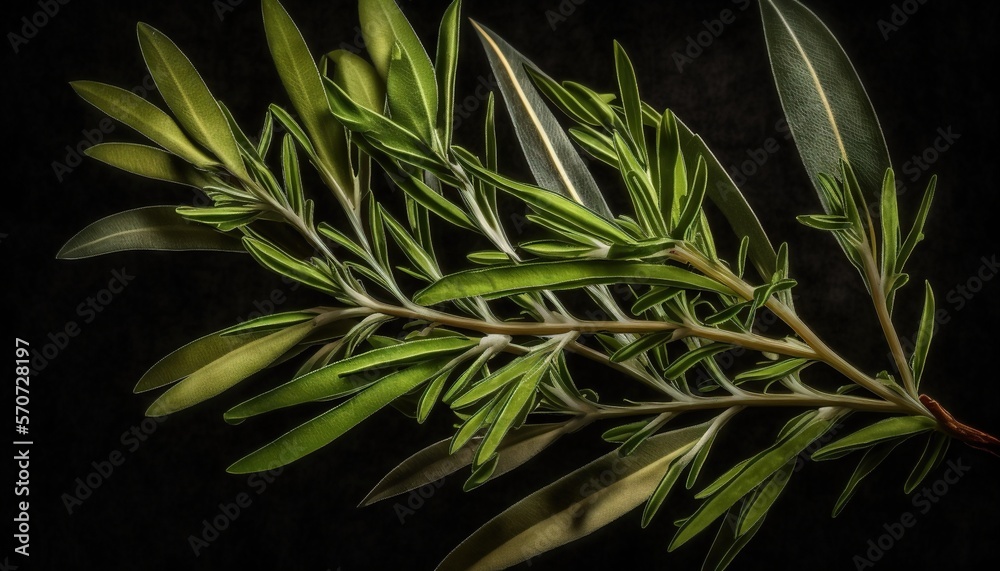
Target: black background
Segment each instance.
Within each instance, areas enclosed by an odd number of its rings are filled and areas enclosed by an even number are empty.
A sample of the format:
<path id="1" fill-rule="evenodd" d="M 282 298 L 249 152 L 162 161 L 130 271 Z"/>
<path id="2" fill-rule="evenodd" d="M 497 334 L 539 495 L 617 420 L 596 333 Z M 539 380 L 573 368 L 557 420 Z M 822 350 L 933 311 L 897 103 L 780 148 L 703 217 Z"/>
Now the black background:
<path id="1" fill-rule="evenodd" d="M 131 394 L 133 384 L 155 360 L 187 341 L 242 319 L 275 289 L 290 297 L 281 310 L 310 306 L 316 298 L 265 273 L 246 256 L 132 253 L 74 262 L 53 259 L 60 246 L 80 228 L 104 215 L 143 205 L 191 203 L 189 191 L 138 179 L 88 160 L 58 181 L 52 167 L 104 117 L 75 97 L 66 82 L 89 78 L 126 87 L 138 85 L 145 74 L 133 29 L 140 20 L 164 30 L 190 56 L 214 91 L 252 132 L 270 101 L 286 103 L 267 53 L 257 1 L 246 0 L 221 14 L 211 0 L 149 3 L 75 0 L 65 6 L 16 53 L 5 44 L 6 185 L 0 232 L 6 279 L 4 301 L 11 337 L 22 337 L 39 349 L 71 320 L 82 330 L 32 381 L 31 556 L 27 561 L 6 548 L 0 554 L 23 569 L 90 568 L 113 569 L 431 569 L 460 539 L 515 500 L 607 450 L 593 429 L 568 438 L 545 457 L 469 495 L 454 475 L 401 524 L 391 500 L 362 510 L 353 506 L 399 459 L 448 434 L 443 414 L 423 426 L 385 411 L 334 444 L 283 471 L 261 494 L 245 478 L 225 474 L 225 466 L 298 420 L 288 417 L 229 428 L 220 413 L 240 398 L 234 394 L 167 420 L 131 453 L 120 437 L 141 422 L 151 396 Z M 668 106 L 704 137 L 726 166 L 746 161 L 748 152 L 774 136 L 781 147 L 742 188 L 776 242 L 791 242 L 793 275 L 801 284 L 799 310 L 837 348 L 870 371 L 890 366 L 860 282 L 827 238 L 795 224 L 794 215 L 819 209 L 797 155 L 775 126 L 782 114 L 769 72 L 758 9 L 742 2 L 562 2 L 566 20 L 551 20 L 545 12 L 560 10 L 559 0 L 506 2 L 466 1 L 466 14 L 491 27 L 553 76 L 613 90 L 612 39 L 620 39 L 634 60 L 645 99 L 660 108 Z M 850 53 L 877 109 L 897 168 L 933 144 L 939 127 L 962 135 L 932 167 L 942 180 L 927 234 L 910 268 L 916 284 L 901 294 L 895 319 L 905 333 L 915 330 L 923 279 L 929 279 L 950 319 L 938 332 L 923 386 L 961 419 L 998 433 L 996 365 L 997 283 L 989 282 L 960 308 L 945 297 L 997 253 L 995 147 L 998 119 L 992 82 L 998 51 L 996 2 L 932 0 L 886 39 L 876 23 L 892 15 L 892 2 L 809 2 Z M 832 521 L 828 512 L 852 468 L 852 461 L 805 466 L 733 569 L 854 569 L 853 559 L 913 505 L 900 486 L 919 450 L 911 445 L 865 483 L 844 514 Z M 947 456 L 972 468 L 875 564 L 876 568 L 985 568 L 995 553 L 998 460 L 957 444 Z M 536 559 L 532 569 L 698 568 L 709 537 L 668 555 L 672 518 L 687 515 L 690 505 L 684 504 L 641 531 L 636 512 L 581 541 Z M 315 52 L 355 42 L 357 12 L 353 1 L 285 1 Z M 244 491 L 253 503 L 197 558 L 189 547 L 188 538 Z M 679 72 L 672 56 L 727 7 L 738 15 L 697 59 Z M 71 515 L 62 498 L 116 450 L 126 459 Z M 88 324 L 76 309 L 123 267 L 135 280 Z M 466 25 L 458 96 L 472 95 L 488 64 Z M 740 454 L 763 445 L 780 424 L 758 413 L 726 442 Z M 421 36 L 432 42 L 444 3 L 412 1 L 403 5 Z M 39 11 L 36 2 L 6 2 L 2 31 L 20 33 L 20 18 Z M 928 174 L 923 174 L 900 199 L 905 216 L 911 216 Z M 477 146 L 481 134 L 471 118 L 456 135 L 466 145 Z M 580 384 L 611 382 L 598 371 L 580 370 Z M 120 126 L 106 139 L 138 140 Z M 944 467 L 932 472 L 928 484 L 944 476 Z M 524 167 L 512 157 L 510 170 Z"/>

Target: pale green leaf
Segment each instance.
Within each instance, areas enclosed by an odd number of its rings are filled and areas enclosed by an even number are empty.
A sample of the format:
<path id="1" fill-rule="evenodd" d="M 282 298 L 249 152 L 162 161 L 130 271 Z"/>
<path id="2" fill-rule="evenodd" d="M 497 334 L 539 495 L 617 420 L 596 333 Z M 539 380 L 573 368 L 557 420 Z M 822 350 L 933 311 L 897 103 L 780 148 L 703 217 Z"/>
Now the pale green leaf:
<path id="1" fill-rule="evenodd" d="M 283 6 L 276 0 L 263 0 L 263 18 L 268 45 L 278 73 L 292 104 L 307 132 L 322 165 L 342 189 L 352 189 L 352 174 L 348 160 L 346 138 L 343 129 L 333 116 L 327 100 L 326 90 L 313 57 L 301 33 Z"/>
<path id="2" fill-rule="evenodd" d="M 157 148 L 144 145 L 125 143 L 100 143 L 85 150 L 86 155 L 107 164 L 140 176 L 200 188 L 211 183 L 210 179 L 204 174 L 192 168 L 178 157 Z"/>
<path id="3" fill-rule="evenodd" d="M 147 24 L 139 23 L 138 31 L 140 47 L 148 68 L 162 96 L 181 124 L 196 141 L 213 152 L 232 173 L 244 179 L 249 177 L 234 135 L 227 120 L 218 103 L 190 61 L 169 38 Z"/>
<path id="4" fill-rule="evenodd" d="M 60 259 L 77 259 L 130 250 L 149 250 L 170 251 L 201 250 L 235 252 L 245 252 L 242 243 L 237 238 L 219 232 L 207 226 L 186 220 L 177 214 L 174 206 L 153 206 L 122 212 L 106 217 L 91 224 L 72 237 L 60 250 L 56 257 Z"/>
<path id="5" fill-rule="evenodd" d="M 156 106 L 128 90 L 92 81 L 77 81 L 70 83 L 76 93 L 88 102 L 111 117 L 129 126 L 170 152 L 199 167 L 204 168 L 218 166 L 218 161 L 205 153 L 202 149 L 192 142 L 172 118 Z"/>
<path id="6" fill-rule="evenodd" d="M 161 395 L 147 410 L 147 416 L 155 417 L 164 416 L 184 409 L 204 401 L 221 393 L 250 376 L 260 371 L 285 354 L 310 333 L 314 326 L 313 322 L 305 322 L 268 335 L 240 347 L 205 365 Z"/>
<path id="7" fill-rule="evenodd" d="M 214 333 L 195 340 L 174 351 L 161 359 L 143 375 L 134 389 L 134 393 L 140 393 L 166 386 L 186 377 L 212 362 L 251 342 L 261 338 L 266 332 L 253 332 L 236 335 L 224 335 L 224 331 Z"/>
<path id="8" fill-rule="evenodd" d="M 585 536 L 610 523 L 641 504 L 653 492 L 669 465 L 708 429 L 708 423 L 666 433 L 650 438 L 631 456 L 624 458 L 614 451 L 571 473 L 520 501 L 480 528 L 449 554 L 436 571 L 498 571 Z M 593 485 L 593 478 L 606 471 L 615 475 L 614 481 L 607 485 Z"/>

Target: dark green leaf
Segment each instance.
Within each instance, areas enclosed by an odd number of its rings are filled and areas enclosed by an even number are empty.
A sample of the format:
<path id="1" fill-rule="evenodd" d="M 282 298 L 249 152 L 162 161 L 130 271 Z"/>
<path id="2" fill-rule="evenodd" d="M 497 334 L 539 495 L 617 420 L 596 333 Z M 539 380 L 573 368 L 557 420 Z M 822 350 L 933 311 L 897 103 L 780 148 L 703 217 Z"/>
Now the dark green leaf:
<path id="1" fill-rule="evenodd" d="M 818 174 L 839 172 L 841 160 L 849 163 L 855 171 L 868 204 L 876 204 L 876 194 L 890 165 L 886 143 L 876 115 L 866 92 L 850 60 L 831 32 L 811 11 L 795 0 L 760 0 L 765 34 L 774 77 L 790 129 L 807 170 L 820 195 Z M 831 214 L 831 205 L 823 200 L 826 211 Z"/>

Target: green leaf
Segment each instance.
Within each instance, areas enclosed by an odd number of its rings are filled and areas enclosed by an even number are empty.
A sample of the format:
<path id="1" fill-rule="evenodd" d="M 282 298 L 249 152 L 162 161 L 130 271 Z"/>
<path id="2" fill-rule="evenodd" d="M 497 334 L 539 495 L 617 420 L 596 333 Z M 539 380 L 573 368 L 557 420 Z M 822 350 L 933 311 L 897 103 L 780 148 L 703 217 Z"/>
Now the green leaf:
<path id="1" fill-rule="evenodd" d="M 515 426 L 518 419 L 524 417 L 525 407 L 530 407 L 535 397 L 538 384 L 548 371 L 551 363 L 549 357 L 536 361 L 530 369 L 518 380 L 512 386 L 507 397 L 502 404 L 498 415 L 487 430 L 476 452 L 474 464 L 478 466 L 483 464 L 496 453 L 502 441 L 510 430 Z"/>
<path id="2" fill-rule="evenodd" d="M 901 247 L 897 259 L 897 264 L 898 272 L 902 270 L 916 246 L 924 237 L 923 231 L 935 193 L 937 179 L 936 175 L 931 177 L 920 204 L 917 216 L 911 229 Z"/>
<path id="3" fill-rule="evenodd" d="M 169 38 L 147 24 L 139 23 L 138 31 L 140 47 L 148 68 L 163 98 L 180 123 L 197 142 L 213 152 L 232 173 L 245 180 L 249 177 L 234 135 L 226 118 L 219 105 L 190 61 Z"/>
<path id="4" fill-rule="evenodd" d="M 347 50 L 335 50 L 326 54 L 325 60 L 334 63 L 331 75 L 332 80 L 345 91 L 350 98 L 365 108 L 380 115 L 385 111 L 386 89 L 385 84 L 373 66 L 363 58 Z"/>
<path id="5" fill-rule="evenodd" d="M 458 337 L 444 337 L 436 339 L 422 339 L 371 350 L 336 362 L 297 378 L 237 405 L 225 413 L 225 420 L 230 421 L 240 420 L 275 410 L 317 400 L 334 398 L 355 392 L 359 388 L 356 380 L 349 378 L 349 375 L 420 362 L 455 354 L 476 345 L 477 341 Z"/>
<path id="6" fill-rule="evenodd" d="M 647 527 L 655 515 L 663 505 L 687 464 L 681 461 L 677 461 L 672 463 L 652 494 L 649 499 L 644 510 L 641 524 L 643 528 Z M 681 454 L 686 454 L 695 443 L 693 442 L 681 450 Z"/>
<path id="7" fill-rule="evenodd" d="M 613 218 L 601 192 L 582 159 L 573 147 L 569 138 L 541 97 L 524 68 L 526 66 L 536 67 L 494 33 L 477 23 L 472 23 L 480 35 L 502 94 L 512 117 L 515 130 L 532 172 L 539 186 L 567 197 L 609 220 Z"/>
<path id="8" fill-rule="evenodd" d="M 897 271 L 896 259 L 900 240 L 899 217 L 897 204 L 894 172 L 891 168 L 886 171 L 880 194 L 880 224 L 882 237 L 881 248 L 881 274 L 885 280 Z"/>
<path id="9" fill-rule="evenodd" d="M 738 238 L 748 237 L 749 241 L 749 256 L 761 277 L 767 278 L 774 272 L 776 254 L 760 222 L 726 169 L 701 138 L 693 133 L 679 118 L 675 118 L 681 146 L 688 161 L 694 161 L 699 157 L 704 157 L 708 168 L 708 183 L 706 191 L 708 197 L 722 213 Z M 689 164 L 688 168 L 694 168 L 697 164 Z"/>
<path id="10" fill-rule="evenodd" d="M 643 164 L 647 164 L 645 137 L 643 127 L 642 105 L 637 81 L 634 68 L 622 46 L 615 40 L 614 48 L 617 78 L 629 134 L 633 143 L 632 148 L 637 151 L 637 155 Z"/>
<path id="11" fill-rule="evenodd" d="M 594 115 L 580 99 L 572 94 L 564 87 L 539 70 L 531 66 L 526 66 L 525 69 L 536 87 L 555 105 L 562 111 L 577 122 L 587 125 L 598 126 L 602 124 L 600 119 Z"/>
<path id="12" fill-rule="evenodd" d="M 741 498 L 795 457 L 812 442 L 828 430 L 833 421 L 833 415 L 825 415 L 819 414 L 803 427 L 748 463 L 741 472 L 703 503 L 693 515 L 684 522 L 673 539 L 668 549 L 673 551 L 694 537 L 725 512 Z"/>
<path id="13" fill-rule="evenodd" d="M 631 456 L 622 458 L 614 451 L 573 472 L 518 502 L 480 528 L 449 554 L 436 571 L 498 571 L 585 536 L 610 523 L 641 504 L 653 491 L 672 462 L 707 430 L 708 423 L 658 435 L 649 439 Z M 614 479 L 609 485 L 595 485 L 591 480 L 607 471 L 614 474 Z"/>
<path id="14" fill-rule="evenodd" d="M 908 477 L 904 487 L 904 492 L 909 495 L 914 491 L 933 469 L 939 465 L 946 455 L 951 439 L 948 435 L 942 432 L 934 431 L 928 438 L 920 458 Z"/>
<path id="15" fill-rule="evenodd" d="M 193 169 L 179 158 L 160 149 L 143 145 L 124 143 L 101 143 L 86 149 L 85 155 L 115 167 L 140 176 L 200 188 L 212 183 L 207 176 Z"/>
<path id="16" fill-rule="evenodd" d="M 716 292 L 728 295 L 734 295 L 728 288 L 708 278 L 677 267 L 639 262 L 599 260 L 525 263 L 521 265 L 493 267 L 469 270 L 449 275 L 418 292 L 414 297 L 414 301 L 422 305 L 430 305 L 456 299 L 480 296 L 491 299 L 529 291 L 574 289 L 592 285 L 628 283 L 668 286 Z"/>
<path id="17" fill-rule="evenodd" d="M 311 320 L 317 317 L 317 311 L 300 311 L 286 312 L 268 315 L 248 320 L 220 331 L 218 334 L 222 336 L 240 335 L 255 332 L 271 331 L 277 329 L 283 329 L 296 324 Z"/>
<path id="18" fill-rule="evenodd" d="M 346 137 L 343 129 L 333 116 L 326 95 L 326 90 L 313 57 L 300 31 L 282 5 L 276 0 L 264 0 L 262 5 L 265 30 L 269 48 L 282 83 L 295 110 L 309 135 L 319 161 L 342 190 L 353 189 L 352 174 L 348 160 Z"/>
<path id="19" fill-rule="evenodd" d="M 393 120 L 419 135 L 426 144 L 435 147 L 438 107 L 438 95 L 435 75 L 425 52 L 421 49 L 418 62 L 410 61 L 411 54 L 406 52 L 401 43 L 397 42 L 393 48 L 387 81 L 388 107 Z M 426 68 L 421 64 L 426 63 Z"/>
<path id="20" fill-rule="evenodd" d="M 711 547 L 702 566 L 702 571 L 722 571 L 728 567 L 742 549 L 747 545 L 763 524 L 764 518 L 759 519 L 753 527 L 741 535 L 737 533 L 736 524 L 738 517 L 732 513 L 738 508 L 734 507 L 726 516 L 721 524 Z"/>
<path id="21" fill-rule="evenodd" d="M 540 187 L 520 183 L 484 168 L 472 154 L 459 147 L 452 147 L 453 152 L 460 163 L 479 177 L 495 185 L 502 190 L 529 204 L 533 209 L 544 215 L 580 229 L 586 234 L 611 243 L 630 242 L 629 237 L 612 222 L 599 216 L 589 209 L 561 195 L 556 194 Z"/>
<path id="22" fill-rule="evenodd" d="M 282 151 L 282 158 L 284 185 L 290 207 L 301 216 L 304 211 L 305 198 L 297 154 L 293 136 L 286 134 L 283 140 Z"/>
<path id="23" fill-rule="evenodd" d="M 262 337 L 265 332 L 254 332 L 237 335 L 224 335 L 225 330 L 202 337 L 183 346 L 161 359 L 143 375 L 134 389 L 135 394 L 159 388 L 173 383 L 188 376 L 212 362 Z"/>
<path id="24" fill-rule="evenodd" d="M 146 413 L 149 417 L 160 417 L 179 411 L 204 401 L 221 393 L 263 369 L 282 356 L 310 333 L 314 326 L 312 322 L 306 322 L 268 335 L 240 347 L 205 365 L 161 395 L 149 408 Z"/>
<path id="25" fill-rule="evenodd" d="M 459 49 L 461 14 L 461 0 L 453 0 L 445 12 L 440 25 L 439 30 L 435 64 L 438 97 L 439 101 L 437 113 L 437 126 L 444 148 L 450 147 L 453 133 L 455 90 L 456 77 Z"/>
<path id="26" fill-rule="evenodd" d="M 660 332 L 641 336 L 634 341 L 624 346 L 615 352 L 610 356 L 610 360 L 615 363 L 627 361 L 663 344 L 667 343 L 673 339 L 673 332 Z"/>
<path id="27" fill-rule="evenodd" d="M 860 481 L 873 472 L 904 439 L 896 439 L 887 441 L 867 449 L 838 499 L 832 511 L 832 517 L 836 517 L 840 514 L 847 503 L 853 496 Z"/>
<path id="28" fill-rule="evenodd" d="M 117 213 L 92 223 L 74 236 L 61 248 L 56 257 L 60 259 L 81 259 L 109 253 L 133 250 L 181 251 L 188 250 L 200 250 L 234 252 L 245 252 L 242 243 L 235 237 L 221 233 L 207 226 L 186 220 L 177 214 L 174 206 L 153 206 Z"/>
<path id="29" fill-rule="evenodd" d="M 379 208 L 384 224 L 400 248 L 411 262 L 430 279 L 439 279 L 440 271 L 434 258 L 418 244 L 402 225 L 397 221 L 380 205 Z"/>
<path id="30" fill-rule="evenodd" d="M 910 360 L 910 365 L 913 375 L 915 387 L 919 388 L 936 324 L 935 315 L 936 310 L 934 296 L 929 281 L 925 281 L 925 298 L 916 338 L 914 350 Z"/>
<path id="31" fill-rule="evenodd" d="M 764 517 L 782 492 L 793 474 L 798 459 L 794 457 L 759 486 L 755 495 L 741 518 L 737 533 L 742 534 L 746 533 L 762 521 Z"/>
<path id="32" fill-rule="evenodd" d="M 932 418 L 924 416 L 903 416 L 885 419 L 868 426 L 823 447 L 812 454 L 812 460 L 827 460 L 837 458 L 855 450 L 868 447 L 881 442 L 899 437 L 912 435 L 932 430 L 937 426 L 937 422 Z"/>
<path id="33" fill-rule="evenodd" d="M 828 231 L 849 230 L 855 226 L 848 218 L 838 215 L 801 215 L 796 217 L 799 222 L 808 227 L 820 230 Z"/>
<path id="34" fill-rule="evenodd" d="M 675 230 L 675 234 L 679 239 L 684 237 L 686 232 L 694 225 L 699 216 L 702 212 L 704 198 L 707 192 L 707 164 L 703 157 L 699 156 L 697 165 L 691 183 L 690 192 L 685 198 L 684 206 L 676 225 Z"/>
<path id="35" fill-rule="evenodd" d="M 761 367 L 755 368 L 737 375 L 734 379 L 737 383 L 755 381 L 764 381 L 782 378 L 801 370 L 814 362 L 807 359 L 801 358 L 794 358 L 781 361 Z"/>
<path id="36" fill-rule="evenodd" d="M 653 288 L 648 292 L 639 297 L 633 305 L 630 311 L 635 315 L 639 315 L 646 311 L 662 304 L 678 296 L 684 290 L 677 288 L 666 287 L 668 288 Z"/>
<path id="37" fill-rule="evenodd" d="M 849 163 L 856 174 L 868 203 L 874 204 L 885 173 L 891 166 L 884 137 L 872 105 L 855 69 L 841 46 L 827 27 L 807 8 L 795 0 L 760 0 L 768 51 L 780 99 L 801 157 L 827 212 L 833 213 L 820 188 L 819 173 L 839 173 L 841 160 Z"/>
<path id="38" fill-rule="evenodd" d="M 447 360 L 438 359 L 423 362 L 384 377 L 349 400 L 293 429 L 270 443 L 236 462 L 227 469 L 232 474 L 244 474 L 270 470 L 286 465 L 311 453 L 334 441 L 355 426 L 388 404 L 433 378 Z"/>
<path id="39" fill-rule="evenodd" d="M 663 375 L 668 379 L 674 380 L 678 378 L 691 368 L 703 361 L 732 348 L 732 346 L 724 343 L 710 343 L 689 351 L 685 353 L 680 357 L 675 360 L 664 370 Z"/>
<path id="40" fill-rule="evenodd" d="M 311 264 L 291 257 L 282 251 L 261 240 L 245 237 L 243 243 L 246 250 L 263 266 L 279 274 L 283 275 L 321 291 L 335 295 L 339 292 L 339 286 L 328 276 Z"/>
<path id="41" fill-rule="evenodd" d="M 538 351 L 512 361 L 481 380 L 465 392 L 452 399 L 448 399 L 453 409 L 463 408 L 498 392 L 509 384 L 522 376 L 538 363 L 545 356 L 544 352 Z"/>
<path id="42" fill-rule="evenodd" d="M 416 176 L 397 175 L 391 174 L 394 181 L 399 187 L 421 205 L 450 223 L 468 230 L 477 231 L 476 227 L 462 209 L 432 189 Z"/>
<path id="43" fill-rule="evenodd" d="M 201 168 L 218 166 L 218 161 L 208 155 L 204 151 L 191 141 L 172 118 L 156 106 L 130 91 L 112 86 L 90 81 L 77 81 L 71 83 L 72 88 L 86 101 L 111 117 L 127 125 L 168 151 Z"/>

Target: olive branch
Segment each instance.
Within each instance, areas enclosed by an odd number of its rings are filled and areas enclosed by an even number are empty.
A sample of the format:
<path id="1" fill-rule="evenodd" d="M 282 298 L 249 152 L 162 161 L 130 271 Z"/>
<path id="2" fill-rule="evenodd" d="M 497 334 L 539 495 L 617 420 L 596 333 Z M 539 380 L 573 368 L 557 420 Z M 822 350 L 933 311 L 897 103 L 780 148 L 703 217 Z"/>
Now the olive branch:
<path id="1" fill-rule="evenodd" d="M 329 402 L 329 409 L 232 464 L 230 473 L 270 470 L 316 452 L 389 404 L 422 423 L 436 410 L 454 420 L 454 434 L 406 459 L 370 492 L 365 504 L 411 491 L 436 478 L 469 468 L 467 491 L 515 469 L 567 434 L 597 423 L 617 449 L 530 495 L 484 525 L 451 553 L 438 569 L 503 569 L 590 533 L 645 503 L 641 524 L 648 525 L 680 482 L 694 489 L 719 434 L 741 411 L 753 407 L 799 409 L 761 451 L 724 471 L 693 495 L 701 505 L 677 524 L 671 551 L 723 519 L 704 567 L 724 569 L 756 532 L 787 482 L 790 465 L 814 443 L 855 412 L 871 413 L 859 429 L 811 453 L 819 461 L 859 452 L 860 462 L 833 510 L 838 515 L 857 487 L 901 442 L 919 435 L 926 444 L 904 486 L 909 493 L 941 461 L 952 438 L 997 453 L 998 440 L 958 421 L 919 389 L 933 333 L 934 295 L 928 283 L 913 354 L 906 355 L 892 317 L 896 293 L 910 281 L 904 267 L 922 238 L 937 182 L 932 179 L 906 231 L 898 213 L 894 175 L 876 114 L 847 55 L 821 20 L 796 0 L 760 0 L 767 45 L 781 102 L 823 212 L 798 217 L 802 224 L 830 234 L 863 279 L 895 365 L 895 371 L 862 372 L 832 349 L 795 312 L 788 243 L 774 248 L 755 214 L 708 146 L 668 109 L 661 111 L 641 98 L 633 66 L 621 44 L 614 44 L 615 90 L 605 93 L 573 81 L 555 81 L 484 25 L 474 22 L 534 180 L 524 182 L 504 174 L 491 93 L 477 150 L 455 144 L 453 117 L 462 1 L 454 0 L 442 19 L 433 61 L 393 0 L 359 0 L 369 60 L 340 49 L 315 60 L 295 24 L 277 0 L 262 0 L 267 42 L 292 108 L 271 105 L 253 139 L 212 94 L 187 57 L 161 31 L 139 24 L 141 52 L 171 114 L 126 90 L 90 81 L 72 83 L 79 96 L 155 144 L 105 143 L 89 148 L 87 155 L 134 174 L 194 187 L 212 199 L 210 207 L 155 206 L 119 213 L 87 226 L 61 249 L 60 258 L 81 258 L 125 250 L 210 250 L 247 253 L 262 266 L 330 296 L 330 305 L 260 317 L 195 340 L 160 360 L 139 381 L 136 392 L 166 388 L 147 410 L 151 417 L 173 414 L 212 398 L 268 367 L 300 358 L 293 378 L 231 408 L 224 417 L 231 424 L 304 403 Z M 578 149 L 618 174 L 627 204 L 599 188 Z M 503 213 L 513 203 L 529 208 L 530 239 L 512 239 Z M 706 211 L 715 209 L 728 224 L 726 239 L 738 247 L 735 259 L 722 259 Z M 572 370 L 589 361 L 615 374 L 607 382 L 576 383 Z M 442 241 L 483 245 L 462 260 L 438 255 Z M 615 482 L 581 498 L 581 482 L 614 467 Z M 785 336 L 766 336 L 754 325 L 765 310 L 783 324 Z M 716 358 L 736 347 L 748 351 L 737 372 L 724 369 Z M 841 382 L 829 387 L 810 367 L 832 368 Z M 381 173 L 402 193 L 383 193 L 375 182 Z M 616 298 L 611 286 L 624 287 L 633 303 Z"/>

